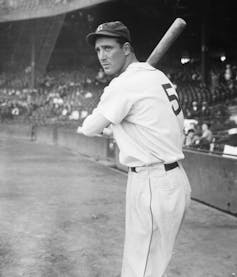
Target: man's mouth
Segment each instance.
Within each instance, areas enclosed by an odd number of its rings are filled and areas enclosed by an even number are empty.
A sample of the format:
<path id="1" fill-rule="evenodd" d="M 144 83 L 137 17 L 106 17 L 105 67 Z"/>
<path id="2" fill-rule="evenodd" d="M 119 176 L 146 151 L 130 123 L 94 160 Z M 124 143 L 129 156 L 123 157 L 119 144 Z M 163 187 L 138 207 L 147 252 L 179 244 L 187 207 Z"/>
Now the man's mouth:
<path id="1" fill-rule="evenodd" d="M 102 65 L 104 69 L 108 69 L 110 65 L 108 64 L 102 64 Z"/>

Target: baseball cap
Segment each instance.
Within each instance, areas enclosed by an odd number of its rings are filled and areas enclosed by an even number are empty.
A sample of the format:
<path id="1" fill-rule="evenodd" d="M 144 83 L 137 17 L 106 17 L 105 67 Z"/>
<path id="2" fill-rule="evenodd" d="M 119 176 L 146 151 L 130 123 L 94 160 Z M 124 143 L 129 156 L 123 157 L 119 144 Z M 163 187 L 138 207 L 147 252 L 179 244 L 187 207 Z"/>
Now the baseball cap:
<path id="1" fill-rule="evenodd" d="M 131 42 L 131 38 L 130 33 L 127 27 L 120 21 L 116 21 L 112 22 L 107 22 L 102 24 L 97 27 L 96 31 L 87 35 L 87 41 L 90 45 L 94 46 L 96 38 L 100 36 L 103 36 L 117 38 L 123 38 L 129 42 Z"/>

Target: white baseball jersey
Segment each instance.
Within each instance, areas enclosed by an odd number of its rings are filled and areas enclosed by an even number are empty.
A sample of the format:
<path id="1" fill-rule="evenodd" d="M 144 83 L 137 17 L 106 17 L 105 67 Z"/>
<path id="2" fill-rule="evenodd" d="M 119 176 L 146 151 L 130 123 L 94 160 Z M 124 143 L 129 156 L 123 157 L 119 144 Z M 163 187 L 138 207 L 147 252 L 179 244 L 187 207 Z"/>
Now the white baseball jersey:
<path id="1" fill-rule="evenodd" d="M 136 62 L 129 65 L 125 72 L 113 80 L 105 90 L 97 107 L 83 124 L 84 133 L 92 135 L 100 130 L 100 125 L 105 126 L 108 122 L 112 122 L 113 133 L 120 150 L 120 162 L 129 167 L 136 167 L 135 172 L 129 169 L 126 197 L 126 218 L 125 239 L 122 270 L 121 277 L 163 277 L 166 271 L 173 252 L 174 244 L 190 199 L 190 187 L 189 182 L 180 161 L 176 167 L 168 171 L 162 163 L 171 163 L 184 158 L 182 150 L 184 121 L 177 94 L 169 79 L 160 71 L 145 63 Z M 101 123 L 101 119 L 105 121 L 104 125 Z"/>
<path id="2" fill-rule="evenodd" d="M 160 71 L 151 66 L 147 63 L 136 62 L 129 65 L 126 71 L 122 73 L 119 77 L 113 79 L 110 84 L 106 87 L 98 105 L 96 111 L 100 113 L 112 123 L 114 137 L 120 150 L 120 162 L 127 166 L 140 166 L 158 163 L 170 163 L 184 158 L 182 150 L 184 121 L 182 111 L 180 107 L 177 94 L 170 80 Z"/>

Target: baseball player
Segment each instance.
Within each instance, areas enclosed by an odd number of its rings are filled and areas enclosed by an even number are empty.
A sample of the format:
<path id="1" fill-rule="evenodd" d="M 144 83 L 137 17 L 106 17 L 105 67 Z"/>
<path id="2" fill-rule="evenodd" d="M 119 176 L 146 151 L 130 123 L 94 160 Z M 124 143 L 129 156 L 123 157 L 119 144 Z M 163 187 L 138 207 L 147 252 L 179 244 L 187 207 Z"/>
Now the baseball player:
<path id="1" fill-rule="evenodd" d="M 165 74 L 146 63 L 138 61 L 133 49 L 129 30 L 123 23 L 118 21 L 101 24 L 94 33 L 90 33 L 87 37 L 88 42 L 94 47 L 101 65 L 107 75 L 114 77 L 109 85 L 105 88 L 97 107 L 84 121 L 82 127 L 78 127 L 78 132 L 90 137 L 106 132 L 111 128 L 115 139 L 120 150 L 120 162 L 129 167 L 126 198 L 126 224 L 124 250 L 121 277 L 159 277 L 164 276 L 172 255 L 174 244 L 182 222 L 185 212 L 190 200 L 190 185 L 180 161 L 184 158 L 182 150 L 183 140 L 183 115 L 176 92 L 172 84 Z"/>

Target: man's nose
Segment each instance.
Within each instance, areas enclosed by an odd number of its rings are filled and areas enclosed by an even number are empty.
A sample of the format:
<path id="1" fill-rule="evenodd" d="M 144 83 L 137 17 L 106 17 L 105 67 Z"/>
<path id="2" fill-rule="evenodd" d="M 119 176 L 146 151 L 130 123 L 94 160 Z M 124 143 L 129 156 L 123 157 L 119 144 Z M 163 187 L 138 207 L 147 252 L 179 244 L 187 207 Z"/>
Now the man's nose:
<path id="1" fill-rule="evenodd" d="M 103 50 L 101 50 L 98 55 L 99 60 L 102 61 L 106 59 L 106 52 Z"/>

